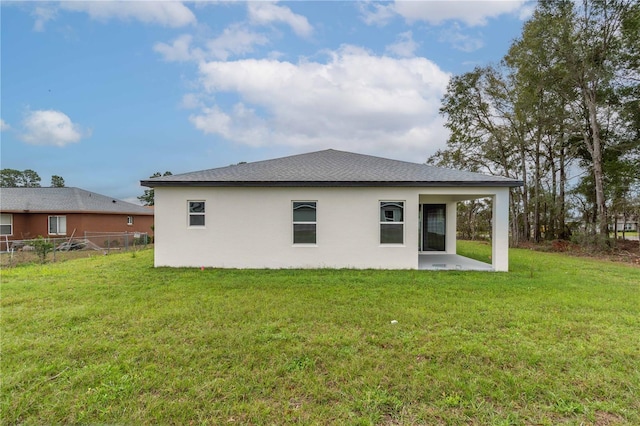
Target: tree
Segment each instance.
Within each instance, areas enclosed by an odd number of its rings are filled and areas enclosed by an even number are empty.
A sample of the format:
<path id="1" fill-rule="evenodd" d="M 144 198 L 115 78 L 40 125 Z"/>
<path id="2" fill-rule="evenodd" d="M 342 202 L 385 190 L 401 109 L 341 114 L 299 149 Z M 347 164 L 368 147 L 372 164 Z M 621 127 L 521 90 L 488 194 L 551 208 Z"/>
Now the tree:
<path id="1" fill-rule="evenodd" d="M 136 197 L 141 201 L 143 205 L 148 206 L 154 206 L 154 192 L 153 188 L 144 190 L 144 194 L 141 196 Z M 159 172 L 154 173 L 150 178 L 153 178 L 165 176 L 170 176 L 173 174 L 169 171 L 167 171 L 162 174 Z"/>
<path id="2" fill-rule="evenodd" d="M 524 186 L 513 193 L 511 209 L 514 227 L 511 234 L 517 239 L 566 238 L 568 234 L 565 222 L 568 216 L 568 169 L 577 164 L 589 173 L 572 193 L 580 196 L 584 212 L 592 212 L 588 229 L 603 236 L 592 240 L 601 241 L 608 238 L 608 208 L 626 208 L 621 200 L 639 180 L 640 150 L 640 52 L 640 5 L 629 0 L 547 0 L 539 3 L 531 19 L 525 23 L 521 37 L 515 41 L 499 66 L 487 66 L 452 78 L 442 102 L 441 112 L 451 133 L 446 149 L 437 153 L 429 162 L 522 179 Z M 623 170 L 636 170 L 631 176 Z"/>
<path id="3" fill-rule="evenodd" d="M 522 114 L 516 114 L 512 76 L 510 72 L 502 67 L 483 67 L 451 79 L 442 102 L 440 112 L 447 117 L 446 127 L 451 131 L 447 149 L 437 153 L 427 161 L 436 165 L 459 168 L 466 170 L 505 176 L 526 181 L 526 164 L 524 157 L 527 131 L 523 126 Z M 526 212 L 527 194 L 526 185 L 523 192 L 514 191 L 510 206 L 513 221 L 512 238 L 515 243 L 524 233 L 517 228 L 519 221 L 515 219 L 521 216 L 520 203 L 524 202 Z"/>
<path id="4" fill-rule="evenodd" d="M 65 187 L 65 182 L 63 178 L 57 175 L 53 175 L 51 178 L 51 187 L 56 187 L 58 188 Z"/>
<path id="5" fill-rule="evenodd" d="M 22 171 L 7 168 L 0 170 L 0 187 L 40 187 L 41 178 L 35 171 L 28 169 Z"/>
<path id="6" fill-rule="evenodd" d="M 563 84 L 572 88 L 572 91 L 559 91 L 568 99 L 575 121 L 584 123 L 581 129 L 583 145 L 589 155 L 590 165 L 595 191 L 596 215 L 596 232 L 602 236 L 608 236 L 607 204 L 605 182 L 606 175 L 604 153 L 612 138 L 605 126 L 607 117 L 618 113 L 611 97 L 615 92 L 615 85 L 621 82 L 615 76 L 629 72 L 637 74 L 635 70 L 624 70 L 629 63 L 625 59 L 625 47 L 628 43 L 629 32 L 623 31 L 623 23 L 628 22 L 629 16 L 634 10 L 630 0 L 584 0 L 580 5 L 568 0 L 541 2 L 539 18 L 549 23 L 546 27 L 557 37 L 550 37 L 546 47 L 554 53 L 557 60 L 566 71 L 566 79 Z"/>

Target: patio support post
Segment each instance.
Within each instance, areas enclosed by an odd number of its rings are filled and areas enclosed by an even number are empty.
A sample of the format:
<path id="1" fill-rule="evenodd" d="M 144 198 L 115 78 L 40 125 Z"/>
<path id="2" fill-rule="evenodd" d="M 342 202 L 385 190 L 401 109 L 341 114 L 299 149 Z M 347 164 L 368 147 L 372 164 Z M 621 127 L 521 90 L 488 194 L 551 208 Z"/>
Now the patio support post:
<path id="1" fill-rule="evenodd" d="M 509 188 L 499 188 L 493 197 L 492 233 L 492 264 L 495 271 L 507 272 L 509 268 L 509 239 L 508 235 L 509 229 Z"/>

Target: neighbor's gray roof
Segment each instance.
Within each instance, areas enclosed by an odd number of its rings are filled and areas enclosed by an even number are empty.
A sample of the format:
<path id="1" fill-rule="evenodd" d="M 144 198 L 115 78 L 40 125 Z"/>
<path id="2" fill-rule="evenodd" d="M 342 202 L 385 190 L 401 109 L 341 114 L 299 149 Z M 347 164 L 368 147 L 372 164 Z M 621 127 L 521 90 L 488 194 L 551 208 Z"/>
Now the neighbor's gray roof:
<path id="1" fill-rule="evenodd" d="M 241 164 L 176 175 L 164 176 L 141 181 L 142 185 L 150 187 L 173 186 L 502 186 L 513 187 L 522 185 L 521 181 L 490 175 L 440 168 L 428 165 L 395 160 L 329 149 L 321 151 L 262 161 Z"/>
<path id="2" fill-rule="evenodd" d="M 36 188 L 0 188 L 0 210 L 4 212 L 61 213 L 81 212 L 88 213 L 128 214 L 143 215 L 153 215 L 153 210 L 148 208 L 74 187 L 55 188 L 51 187 L 38 187 Z"/>

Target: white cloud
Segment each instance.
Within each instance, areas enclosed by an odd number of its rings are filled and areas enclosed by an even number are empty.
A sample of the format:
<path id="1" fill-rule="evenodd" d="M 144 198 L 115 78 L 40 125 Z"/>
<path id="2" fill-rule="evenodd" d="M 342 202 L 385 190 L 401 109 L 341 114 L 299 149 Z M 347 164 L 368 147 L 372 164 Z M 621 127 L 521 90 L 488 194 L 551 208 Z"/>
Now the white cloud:
<path id="1" fill-rule="evenodd" d="M 383 4 L 376 2 L 365 1 L 356 3 L 360 10 L 362 20 L 368 25 L 386 26 L 397 14 L 393 4 Z"/>
<path id="2" fill-rule="evenodd" d="M 182 99 L 180 103 L 180 107 L 186 109 L 194 109 L 206 106 L 201 99 L 201 97 L 196 93 L 188 93 L 183 95 Z"/>
<path id="3" fill-rule="evenodd" d="M 523 5 L 523 6 L 520 11 L 519 15 L 519 19 L 523 21 L 525 21 L 532 17 L 533 14 L 536 8 L 536 3 L 534 2 L 528 2 Z"/>
<path id="4" fill-rule="evenodd" d="M 255 46 L 265 45 L 269 43 L 269 39 L 265 36 L 251 31 L 245 27 L 239 24 L 235 24 L 226 28 L 221 35 L 205 42 L 206 48 L 202 49 L 197 47 L 192 47 L 193 36 L 186 34 L 182 35 L 175 39 L 171 44 L 163 43 L 156 43 L 152 49 L 161 54 L 166 61 L 184 62 L 187 61 L 200 61 L 208 59 L 215 59 L 226 60 L 233 55 L 235 56 L 247 54 L 253 52 Z"/>
<path id="5" fill-rule="evenodd" d="M 2 119 L 0 119 L 0 131 L 5 131 L 11 129 L 11 126 Z"/>
<path id="6" fill-rule="evenodd" d="M 454 23 L 448 28 L 442 30 L 439 37 L 439 41 L 444 42 L 448 42 L 455 49 L 465 52 L 471 52 L 479 49 L 484 46 L 484 42 L 481 37 L 476 37 L 463 33 L 463 32 L 458 23 Z"/>
<path id="7" fill-rule="evenodd" d="M 226 138 L 231 138 L 232 136 L 230 131 L 231 121 L 231 117 L 222 111 L 216 106 L 210 108 L 206 107 L 203 107 L 200 115 L 191 115 L 190 120 L 196 128 L 202 131 L 206 134 L 218 134 Z"/>
<path id="8" fill-rule="evenodd" d="M 436 25 L 451 20 L 461 21 L 471 26 L 485 25 L 488 18 L 492 18 L 504 14 L 514 13 L 520 15 L 521 9 L 525 7 L 526 0 L 457 0 L 455 1 L 396 1 L 394 5 L 395 12 L 403 17 L 409 22 L 418 21 L 424 21 Z"/>
<path id="9" fill-rule="evenodd" d="M 225 60 L 231 55 L 240 55 L 252 52 L 255 45 L 265 45 L 270 41 L 266 36 L 251 31 L 239 24 L 235 24 L 226 28 L 220 36 L 214 39 L 210 40 L 206 43 L 210 57 Z"/>
<path id="10" fill-rule="evenodd" d="M 428 154 L 445 145 L 447 136 L 438 110 L 450 76 L 426 58 L 398 59 L 374 56 L 365 50 L 350 46 L 343 46 L 340 50 L 330 53 L 327 63 L 313 62 L 294 63 L 263 59 L 202 62 L 199 68 L 202 87 L 209 94 L 220 92 L 234 92 L 240 100 L 234 106 L 226 108 L 218 104 L 202 108 L 189 118 L 195 127 L 209 134 L 216 134 L 235 142 L 254 146 L 281 145 L 303 149 L 332 147 L 384 154 L 416 161 L 424 161 Z"/>
<path id="11" fill-rule="evenodd" d="M 194 39 L 191 35 L 184 34 L 173 40 L 170 44 L 159 42 L 154 45 L 154 50 L 162 55 L 164 60 L 179 62 L 209 60 L 213 59 L 226 60 L 233 56 L 243 56 L 254 52 L 256 46 L 267 46 L 270 42 L 269 37 L 252 29 L 250 25 L 267 25 L 280 22 L 289 25 L 296 34 L 306 37 L 312 35 L 313 29 L 305 17 L 294 13 L 288 8 L 266 1 L 247 2 L 248 21 L 231 24 L 224 29 L 217 37 L 206 40 L 198 39 L 198 44 L 203 47 L 193 47 Z M 271 52 L 270 57 L 278 57 L 282 53 L 276 52 Z"/>
<path id="12" fill-rule="evenodd" d="M 262 1 L 253 1 L 247 3 L 250 20 L 254 23 L 265 25 L 275 22 L 281 22 L 289 25 L 296 34 L 303 37 L 307 37 L 311 35 L 313 31 L 313 27 L 309 23 L 306 17 L 293 13 L 288 7 L 280 6 L 270 2 Z"/>
<path id="13" fill-rule="evenodd" d="M 184 34 L 175 39 L 170 45 L 168 44 L 159 42 L 154 45 L 153 50 L 161 54 L 166 61 L 185 62 L 183 61 L 199 60 L 204 58 L 204 53 L 199 49 L 191 49 L 190 45 L 192 40 L 192 35 Z"/>
<path id="14" fill-rule="evenodd" d="M 151 23 L 169 27 L 180 27 L 196 23 L 196 18 L 192 11 L 181 2 L 172 1 L 97 1 L 64 1 L 59 4 L 61 8 L 67 10 L 87 13 L 93 19 L 103 21 L 107 21 L 111 19 L 130 20 L 137 20 L 146 23 Z"/>
<path id="15" fill-rule="evenodd" d="M 21 136 L 21 139 L 30 144 L 37 145 L 49 145 L 62 147 L 68 144 L 78 142 L 85 136 L 79 126 L 73 123 L 69 117 L 62 112 L 54 110 L 36 110 L 28 113 L 22 123 L 24 128 L 24 132 Z"/>
<path id="16" fill-rule="evenodd" d="M 199 115 L 195 114 L 190 116 L 190 120 L 195 127 L 207 134 L 217 134 L 225 138 L 242 144 L 256 147 L 270 144 L 269 123 L 265 120 L 257 116 L 254 110 L 245 106 L 243 103 L 237 103 L 232 109 L 229 114 L 224 112 L 216 106 L 210 108 L 204 107 Z"/>
<path id="17" fill-rule="evenodd" d="M 44 27 L 46 23 L 50 20 L 54 19 L 57 13 L 55 9 L 51 7 L 46 7 L 39 5 L 33 10 L 32 15 L 36 18 L 33 29 L 35 31 L 40 32 L 44 31 Z"/>
<path id="18" fill-rule="evenodd" d="M 387 46 L 385 50 L 389 53 L 399 57 L 410 57 L 414 56 L 414 52 L 419 47 L 418 43 L 413 40 L 412 34 L 411 30 L 403 33 L 399 34 L 397 42 Z"/>

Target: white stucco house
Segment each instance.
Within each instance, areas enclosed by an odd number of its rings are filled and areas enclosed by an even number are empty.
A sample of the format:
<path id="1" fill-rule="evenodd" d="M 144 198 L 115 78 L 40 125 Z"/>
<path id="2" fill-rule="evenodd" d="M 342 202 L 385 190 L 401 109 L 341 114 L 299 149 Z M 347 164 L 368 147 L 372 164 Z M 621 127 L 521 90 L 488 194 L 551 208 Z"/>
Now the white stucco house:
<path id="1" fill-rule="evenodd" d="M 454 170 L 329 149 L 322 151 L 144 180 L 140 183 L 155 190 L 155 266 L 179 267 L 260 268 L 371 268 L 394 269 L 470 269 L 500 271 L 508 271 L 509 190 L 523 183 L 512 179 Z M 487 197 L 493 199 L 492 265 L 465 258 L 456 254 L 456 206 L 459 201 Z"/>

